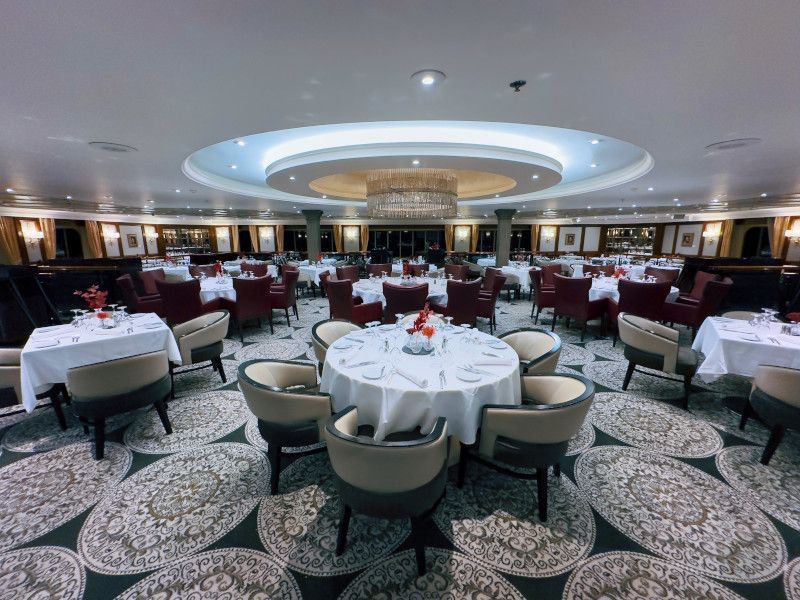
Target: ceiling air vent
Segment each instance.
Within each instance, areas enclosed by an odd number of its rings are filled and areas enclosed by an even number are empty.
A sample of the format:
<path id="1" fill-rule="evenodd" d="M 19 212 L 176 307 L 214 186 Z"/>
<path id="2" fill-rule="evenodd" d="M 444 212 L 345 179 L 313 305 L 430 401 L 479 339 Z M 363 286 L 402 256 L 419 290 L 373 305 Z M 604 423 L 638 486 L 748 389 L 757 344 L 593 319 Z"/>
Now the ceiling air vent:
<path id="1" fill-rule="evenodd" d="M 676 220 L 681 220 L 685 219 L 686 215 L 685 213 L 680 214 L 676 213 L 673 215 Z"/>
<path id="2" fill-rule="evenodd" d="M 88 144 L 94 148 L 108 152 L 119 153 L 129 153 L 138 151 L 137 148 L 127 145 L 110 142 L 100 141 L 93 141 Z"/>
<path id="3" fill-rule="evenodd" d="M 749 137 L 747 138 L 741 138 L 728 140 L 719 142 L 706 146 L 705 149 L 710 153 L 715 153 L 717 152 L 734 150 L 760 143 L 763 139 L 755 137 Z"/>

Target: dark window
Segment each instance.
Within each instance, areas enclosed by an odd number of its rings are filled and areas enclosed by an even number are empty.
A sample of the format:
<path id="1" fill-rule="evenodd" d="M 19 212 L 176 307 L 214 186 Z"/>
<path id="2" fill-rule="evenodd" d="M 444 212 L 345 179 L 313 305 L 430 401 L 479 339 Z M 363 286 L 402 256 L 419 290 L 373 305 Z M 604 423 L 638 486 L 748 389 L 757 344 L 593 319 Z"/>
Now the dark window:
<path id="1" fill-rule="evenodd" d="M 531 231 L 529 227 L 522 229 L 516 229 L 512 231 L 510 248 L 512 252 L 531 252 Z"/>
<path id="2" fill-rule="evenodd" d="M 307 252 L 307 241 L 305 228 L 300 229 L 294 228 L 284 228 L 284 243 L 283 248 L 284 252 Z"/>
<path id="3" fill-rule="evenodd" d="M 239 244 L 240 252 L 245 253 L 252 252 L 253 250 L 252 242 L 249 230 L 246 228 L 239 228 Z"/>
<path id="4" fill-rule="evenodd" d="M 485 252 L 490 253 L 495 251 L 496 227 L 480 226 L 478 235 L 477 252 Z"/>
<path id="5" fill-rule="evenodd" d="M 334 252 L 335 250 L 333 238 L 332 228 L 328 227 L 327 228 L 323 227 L 321 230 L 320 248 L 321 252 Z"/>
<path id="6" fill-rule="evenodd" d="M 60 228 L 56 227 L 56 258 L 83 258 L 83 253 L 80 235 L 75 229 L 69 228 Z"/>
<path id="7" fill-rule="evenodd" d="M 744 238 L 742 248 L 742 258 L 755 258 L 770 257 L 771 255 L 768 232 L 766 227 L 754 227 L 746 231 Z"/>

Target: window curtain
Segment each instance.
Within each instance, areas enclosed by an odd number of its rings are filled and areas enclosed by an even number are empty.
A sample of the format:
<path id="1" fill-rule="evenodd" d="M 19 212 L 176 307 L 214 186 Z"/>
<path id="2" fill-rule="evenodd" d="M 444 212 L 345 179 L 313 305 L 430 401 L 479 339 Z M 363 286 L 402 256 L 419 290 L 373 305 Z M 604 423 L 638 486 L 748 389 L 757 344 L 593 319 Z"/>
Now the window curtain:
<path id="1" fill-rule="evenodd" d="M 284 225 L 275 225 L 274 228 L 275 242 L 276 252 L 284 252 Z"/>
<path id="2" fill-rule="evenodd" d="M 48 218 L 40 218 L 40 228 L 44 235 L 43 242 L 45 253 L 45 259 L 51 259 L 55 258 L 56 252 L 56 236 L 54 219 Z"/>
<path id="3" fill-rule="evenodd" d="M 454 225 L 446 225 L 444 230 L 445 244 L 445 250 L 448 252 L 453 252 L 454 248 Z"/>
<path id="4" fill-rule="evenodd" d="M 103 242 L 101 226 L 98 221 L 87 220 L 85 221 L 88 247 L 90 258 L 103 258 Z"/>
<path id="5" fill-rule="evenodd" d="M 360 248 L 361 252 L 366 252 L 368 248 L 369 238 L 369 225 L 360 225 Z"/>
<path id="6" fill-rule="evenodd" d="M 250 235 L 251 240 L 252 252 L 260 252 L 259 248 L 260 244 L 258 226 L 252 225 L 248 225 L 248 231 Z"/>
<path id="7" fill-rule="evenodd" d="M 721 228 L 719 256 L 722 257 L 727 257 L 731 256 L 731 250 L 733 230 L 734 222 L 731 218 L 727 220 L 723 221 Z"/>
<path id="8" fill-rule="evenodd" d="M 237 225 L 235 225 L 230 227 L 231 235 L 231 252 L 240 252 L 239 239 L 239 230 Z"/>
<path id="9" fill-rule="evenodd" d="M 332 226 L 334 245 L 335 251 L 338 253 L 343 252 L 343 225 L 334 225 Z"/>
<path id="10" fill-rule="evenodd" d="M 18 239 L 16 221 L 13 217 L 3 216 L 0 219 L 0 255 L 2 255 L 3 261 L 9 264 L 21 264 L 22 259 L 18 243 Z"/>
<path id="11" fill-rule="evenodd" d="M 474 253 L 477 251 L 477 247 L 479 236 L 479 226 L 480 225 L 476 224 L 471 225 L 470 244 L 470 252 Z"/>
<path id="12" fill-rule="evenodd" d="M 536 254 L 538 253 L 539 244 L 540 228 L 542 226 L 534 224 L 535 225 L 531 225 L 531 253 Z"/>
<path id="13" fill-rule="evenodd" d="M 772 255 L 775 258 L 783 258 L 786 242 L 785 231 L 789 228 L 791 221 L 791 217 L 786 216 L 782 216 L 768 219 L 768 230 L 770 234 L 770 240 Z"/>

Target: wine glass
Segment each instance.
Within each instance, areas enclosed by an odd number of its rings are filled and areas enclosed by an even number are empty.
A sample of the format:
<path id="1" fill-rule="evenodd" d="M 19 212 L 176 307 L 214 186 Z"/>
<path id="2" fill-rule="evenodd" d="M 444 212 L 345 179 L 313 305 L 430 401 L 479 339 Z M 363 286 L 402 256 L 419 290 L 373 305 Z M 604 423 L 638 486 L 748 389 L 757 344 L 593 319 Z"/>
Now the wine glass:
<path id="1" fill-rule="evenodd" d="M 402 328 L 402 320 L 405 314 L 401 313 L 396 313 L 395 315 L 397 328 Z"/>
<path id="2" fill-rule="evenodd" d="M 446 316 L 445 318 L 446 324 L 445 329 L 449 331 L 453 329 L 453 327 L 452 323 L 453 317 L 451 316 Z"/>
<path id="3" fill-rule="evenodd" d="M 79 327 L 79 316 L 81 312 L 81 309 L 70 309 L 73 314 L 74 314 L 73 319 L 71 323 L 74 327 Z"/>

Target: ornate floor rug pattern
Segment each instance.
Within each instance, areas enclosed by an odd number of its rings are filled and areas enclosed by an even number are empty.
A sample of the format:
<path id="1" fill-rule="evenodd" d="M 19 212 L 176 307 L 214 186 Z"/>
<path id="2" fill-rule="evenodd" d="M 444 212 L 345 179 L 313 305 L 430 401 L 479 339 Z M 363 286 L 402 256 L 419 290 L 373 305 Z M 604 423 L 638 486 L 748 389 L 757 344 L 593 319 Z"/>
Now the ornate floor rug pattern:
<path id="1" fill-rule="evenodd" d="M 678 407 L 683 385 L 636 372 L 628 392 L 620 390 L 625 368 L 622 343 L 596 337 L 593 327 L 582 344 L 579 330 L 555 327 L 564 344 L 558 372 L 583 374 L 595 382 L 598 394 L 583 427 L 570 444 L 560 478 L 549 476 L 549 520 L 543 524 L 536 515 L 536 482 L 510 477 L 471 462 L 463 489 L 457 489 L 451 472 L 446 496 L 425 529 L 427 574 L 418 578 L 408 523 L 353 516 L 344 555 L 334 554 L 339 506 L 326 453 L 302 454 L 317 447 L 284 449 L 278 496 L 269 497 L 267 448 L 235 382 L 238 363 L 255 358 L 314 360 L 309 327 L 328 316 L 327 300 L 303 298 L 289 324 L 275 311 L 275 335 L 266 328 L 245 327 L 243 344 L 237 337 L 226 340 L 223 358 L 227 384 L 211 369 L 176 374 L 176 398 L 167 406 L 175 433 L 167 437 L 154 410 L 142 410 L 109 420 L 105 460 L 93 461 L 90 442 L 75 418 L 68 417 L 68 430 L 60 431 L 51 407 L 43 405 L 30 415 L 0 412 L 0 599 L 53 598 L 66 599 L 225 598 L 346 599 L 531 598 L 596 599 L 705 598 L 722 600 L 762 598 L 800 600 L 800 436 L 789 432 L 768 468 L 757 462 L 769 431 L 752 418 L 745 431 L 738 430 L 738 415 L 722 405 L 725 395 L 746 395 L 748 382 L 730 377 L 709 385 L 696 379 L 688 413 Z M 497 334 L 533 325 L 528 300 L 505 301 L 498 302 Z M 545 310 L 538 326 L 550 328 L 552 312 Z M 684 330 L 681 343 L 691 343 Z"/>

